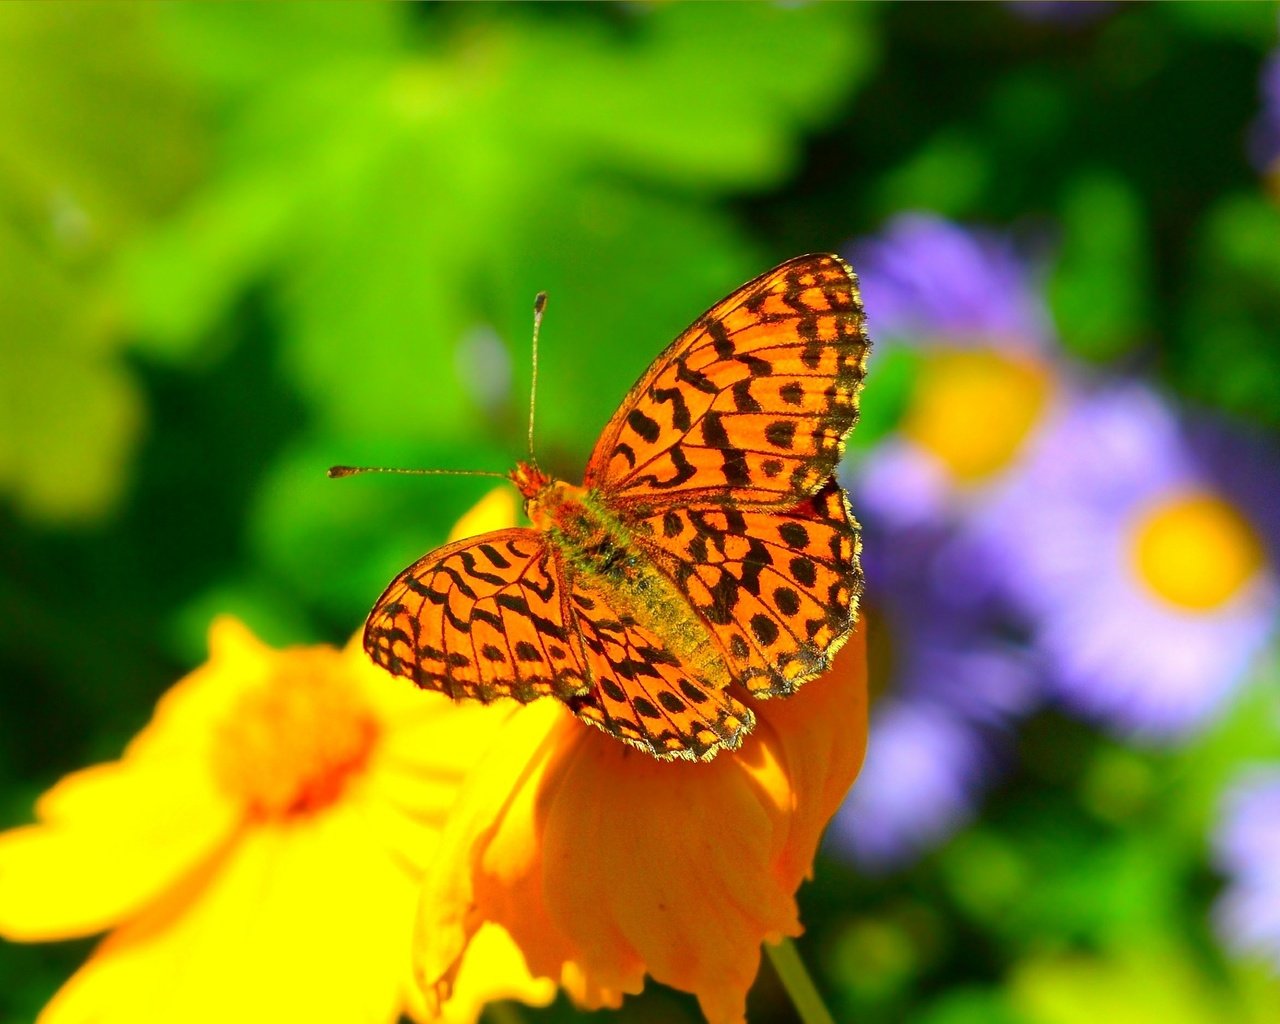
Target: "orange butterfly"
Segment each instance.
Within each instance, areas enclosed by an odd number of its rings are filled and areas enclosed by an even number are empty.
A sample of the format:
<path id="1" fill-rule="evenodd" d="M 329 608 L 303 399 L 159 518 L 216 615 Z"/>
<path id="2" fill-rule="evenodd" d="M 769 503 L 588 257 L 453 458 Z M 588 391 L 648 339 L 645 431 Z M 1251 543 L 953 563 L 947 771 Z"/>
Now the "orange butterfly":
<path id="1" fill-rule="evenodd" d="M 793 259 L 750 282 L 697 319 L 655 362 L 629 393 L 595 445 L 581 487 L 547 477 L 533 462 L 520 462 L 508 476 L 521 491 L 532 527 L 506 529 L 443 546 L 401 572 L 380 597 L 366 621 L 363 645 L 376 663 L 425 687 L 460 699 L 559 697 L 579 718 L 660 759 L 709 759 L 721 748 L 736 748 L 754 725 L 754 715 L 731 692 L 738 683 L 754 698 L 785 696 L 823 671 L 853 628 L 861 586 L 858 527 L 833 473 L 855 420 L 869 346 L 855 275 L 837 255 L 810 255 Z"/>

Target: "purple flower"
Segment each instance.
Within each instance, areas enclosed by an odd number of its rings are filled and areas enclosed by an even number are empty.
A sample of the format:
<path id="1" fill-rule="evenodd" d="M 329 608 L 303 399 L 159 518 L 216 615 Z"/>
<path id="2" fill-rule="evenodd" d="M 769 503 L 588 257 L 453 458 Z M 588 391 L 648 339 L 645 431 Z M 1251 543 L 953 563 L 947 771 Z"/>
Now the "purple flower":
<path id="1" fill-rule="evenodd" d="M 978 795 L 991 773 L 991 755 L 976 732 L 966 723 L 929 701 L 885 698 L 873 710 L 867 755 L 858 780 L 835 819 L 829 842 L 839 851 L 846 853 L 863 869 L 882 872 L 907 862 L 943 841 L 971 818 Z"/>
<path id="2" fill-rule="evenodd" d="M 1262 110 L 1254 123 L 1250 142 L 1251 156 L 1258 169 L 1264 173 L 1274 171 L 1280 158 L 1280 50 L 1276 50 L 1264 66 L 1261 77 Z"/>
<path id="3" fill-rule="evenodd" d="M 990 231 L 969 229 L 930 214 L 910 213 L 895 217 L 880 236 L 856 241 L 850 248 L 852 262 L 858 273 L 872 336 L 879 342 L 901 342 L 918 346 L 968 345 L 1040 349 L 1052 343 L 1051 323 L 1031 266 L 1006 236 Z"/>
<path id="4" fill-rule="evenodd" d="M 1010 11 L 1027 21 L 1070 28 L 1090 24 L 1109 16 L 1115 10 L 1116 4 L 1102 0 L 1009 0 L 1006 5 Z"/>
<path id="5" fill-rule="evenodd" d="M 1220 820 L 1214 838 L 1215 859 L 1228 884 L 1213 910 L 1217 929 L 1225 944 L 1242 953 L 1257 953 L 1266 956 L 1280 971 L 1280 767 L 1258 768 L 1240 780 L 1225 794 Z"/>
<path id="6" fill-rule="evenodd" d="M 885 351 L 904 350 L 915 363 L 912 387 L 897 431 L 863 459 L 858 507 L 905 526 L 937 524 L 981 499 L 988 485 L 1016 463 L 1027 439 L 1056 408 L 1063 383 L 1054 359 L 1054 335 L 1033 269 L 1008 238 L 993 232 L 968 229 L 929 215 L 910 214 L 897 217 L 879 237 L 862 240 L 851 247 L 868 313 L 871 334 Z"/>
<path id="7" fill-rule="evenodd" d="M 932 570 L 939 539 L 925 534 L 890 533 L 873 518 L 864 523 L 868 601 L 869 648 L 873 691 L 884 694 L 872 707 L 867 758 L 858 781 L 835 820 L 830 842 L 867 870 L 885 870 L 908 861 L 945 839 L 970 818 L 978 799 L 1002 761 L 1008 725 L 1036 704 L 1040 690 L 1027 657 L 997 636 L 992 623 L 978 608 L 951 599 L 951 583 Z"/>
<path id="8" fill-rule="evenodd" d="M 1136 738 L 1175 739 L 1206 723 L 1234 691 L 1273 630 L 1280 594 L 1273 556 L 1280 533 L 1280 470 L 1274 458 L 1218 431 L 1187 433 L 1166 404 L 1146 386 L 1115 385 L 1080 399 L 1037 437 L 1019 472 L 1010 476 L 967 538 L 949 553 L 953 563 L 967 558 L 1003 580 L 1008 599 L 1025 614 L 1056 694 L 1069 706 Z"/>

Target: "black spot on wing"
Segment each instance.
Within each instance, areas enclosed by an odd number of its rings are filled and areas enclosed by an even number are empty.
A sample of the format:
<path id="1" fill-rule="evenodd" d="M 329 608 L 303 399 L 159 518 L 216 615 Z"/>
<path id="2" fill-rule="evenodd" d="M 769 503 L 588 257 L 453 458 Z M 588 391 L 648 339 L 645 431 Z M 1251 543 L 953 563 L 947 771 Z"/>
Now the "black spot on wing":
<path id="1" fill-rule="evenodd" d="M 612 700 L 619 703 L 626 703 L 626 695 L 622 688 L 613 680 L 603 676 L 598 679 L 598 684 L 603 692 Z"/>
<path id="2" fill-rule="evenodd" d="M 807 547 L 809 540 L 808 532 L 801 524 L 793 522 L 785 522 L 778 527 L 779 535 L 783 542 L 789 546 L 798 549 Z"/>
<path id="3" fill-rule="evenodd" d="M 670 404 L 672 409 L 672 425 L 682 433 L 689 430 L 692 422 L 690 411 L 681 390 L 674 388 L 668 389 L 654 389 L 653 396 L 656 402 Z"/>
<path id="4" fill-rule="evenodd" d="M 735 408 L 738 412 L 747 413 L 757 413 L 762 411 L 762 407 L 751 392 L 752 379 L 748 378 L 737 382 L 730 389 Z"/>
<path id="5" fill-rule="evenodd" d="M 797 424 L 795 419 L 773 421 L 767 425 L 764 432 L 766 440 L 775 447 L 785 450 L 789 450 L 793 448 Z"/>
<path id="6" fill-rule="evenodd" d="M 660 425 L 639 409 L 632 409 L 627 418 L 627 423 L 635 433 L 651 445 L 657 441 L 661 433 Z"/>
<path id="7" fill-rule="evenodd" d="M 779 395 L 781 399 L 785 404 L 793 406 L 800 406 L 804 398 L 804 389 L 801 383 L 797 381 L 790 381 L 782 386 L 779 391 Z"/>
<path id="8" fill-rule="evenodd" d="M 641 696 L 637 696 L 632 699 L 632 705 L 640 716 L 651 719 L 657 719 L 662 717 L 661 712 L 648 700 Z"/>
<path id="9" fill-rule="evenodd" d="M 729 437 L 723 423 L 722 414 L 716 410 L 708 413 L 703 417 L 701 426 L 702 430 L 703 440 L 707 447 L 715 449 L 728 449 L 730 445 Z"/>
<path id="10" fill-rule="evenodd" d="M 720 320 L 712 318 L 701 321 L 703 327 L 707 334 L 712 340 L 712 347 L 718 357 L 723 360 L 731 358 L 735 353 L 735 347 L 724 325 Z"/>
<path id="11" fill-rule="evenodd" d="M 496 568 L 505 569 L 510 568 L 512 563 L 497 551 L 493 544 L 483 543 L 476 546 L 477 550 L 484 555 L 491 565 Z"/>
<path id="12" fill-rule="evenodd" d="M 523 662 L 542 662 L 542 655 L 537 646 L 530 642 L 526 641 L 519 641 L 515 646 L 515 653 L 517 658 Z"/>
<path id="13" fill-rule="evenodd" d="M 789 617 L 796 615 L 799 610 L 800 604 L 799 597 L 795 590 L 785 587 L 777 587 L 773 593 L 774 603 L 781 612 Z"/>
<path id="14" fill-rule="evenodd" d="M 794 579 L 803 586 L 810 587 L 814 586 L 816 582 L 816 571 L 814 562 L 807 558 L 796 556 L 789 563 L 790 572 Z"/>
<path id="15" fill-rule="evenodd" d="M 666 710 L 674 714 L 682 713 L 686 710 L 686 706 L 684 702 L 672 692 L 667 690 L 660 690 L 658 693 L 658 701 Z"/>
<path id="16" fill-rule="evenodd" d="M 779 635 L 776 623 L 770 618 L 763 614 L 755 614 L 750 621 L 750 628 L 757 641 L 767 647 L 775 643 Z"/>
<path id="17" fill-rule="evenodd" d="M 700 371 L 689 368 L 686 360 L 682 359 L 676 362 L 676 375 L 677 379 L 702 393 L 713 395 L 718 394 L 720 389 L 709 377 Z"/>
<path id="18" fill-rule="evenodd" d="M 728 483 L 734 487 L 743 487 L 752 483 L 752 477 L 747 463 L 746 454 L 740 449 L 727 449 L 722 450 L 722 470 Z"/>
<path id="19" fill-rule="evenodd" d="M 636 456 L 633 448 L 629 445 L 623 442 L 618 442 L 612 451 L 616 455 L 620 455 L 626 459 L 630 468 L 634 468 L 636 464 Z"/>
<path id="20" fill-rule="evenodd" d="M 691 703 L 698 704 L 705 703 L 708 699 L 708 695 L 698 688 L 687 679 L 681 679 L 679 683 L 682 692 Z"/>

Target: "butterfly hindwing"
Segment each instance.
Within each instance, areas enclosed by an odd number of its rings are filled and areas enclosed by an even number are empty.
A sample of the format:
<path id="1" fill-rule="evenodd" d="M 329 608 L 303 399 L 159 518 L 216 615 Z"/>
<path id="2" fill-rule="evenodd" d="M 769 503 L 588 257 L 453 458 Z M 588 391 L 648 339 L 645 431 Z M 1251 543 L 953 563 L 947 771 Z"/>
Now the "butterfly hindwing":
<path id="1" fill-rule="evenodd" d="M 816 495 L 785 511 L 740 510 L 732 508 L 670 509 L 641 523 L 637 542 L 674 582 L 722 648 L 731 673 L 756 697 L 786 695 L 827 668 L 831 658 L 853 627 L 862 586 L 857 528 L 842 490 L 832 478 Z"/>
<path id="2" fill-rule="evenodd" d="M 571 585 L 570 602 L 592 686 L 591 691 L 568 702 L 578 716 L 618 738 L 663 760 L 707 758 L 722 748 L 735 749 L 754 724 L 753 713 L 725 691 L 697 678 L 652 630 L 636 622 L 628 613 L 613 608 L 607 593 L 574 581 Z"/>
<path id="3" fill-rule="evenodd" d="M 547 694 L 565 698 L 586 691 L 586 678 L 573 641 L 564 602 L 564 585 L 558 557 L 544 535 L 533 529 L 517 528 L 488 533 L 436 549 L 396 577 L 371 611 L 364 630 L 364 647 L 375 662 L 425 688 L 484 701 L 509 695 L 525 702 Z"/>
<path id="4" fill-rule="evenodd" d="M 596 444 L 585 474 L 585 486 L 599 488 L 615 508 L 653 509 L 695 505 L 792 506 L 815 492 L 833 472 L 856 414 L 868 347 L 861 304 L 853 271 L 836 255 L 815 255 L 793 259 L 747 284 L 696 320 L 657 360 L 626 397 Z"/>

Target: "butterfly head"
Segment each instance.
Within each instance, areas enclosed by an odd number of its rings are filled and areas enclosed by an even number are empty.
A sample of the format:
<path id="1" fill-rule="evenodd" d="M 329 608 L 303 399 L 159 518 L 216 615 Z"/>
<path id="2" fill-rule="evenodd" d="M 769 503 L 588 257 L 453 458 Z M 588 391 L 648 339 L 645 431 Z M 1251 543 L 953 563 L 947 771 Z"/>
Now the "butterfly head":
<path id="1" fill-rule="evenodd" d="M 535 465 L 520 461 L 508 476 L 524 496 L 525 512 L 534 527 L 541 530 L 558 529 L 562 531 L 575 529 L 574 524 L 581 520 L 582 503 L 586 493 L 584 489 L 550 477 Z"/>
<path id="2" fill-rule="evenodd" d="M 520 461 L 508 475 L 511 480 L 520 491 L 526 502 L 534 498 L 546 487 L 551 483 L 550 477 L 535 465 L 529 462 Z"/>

